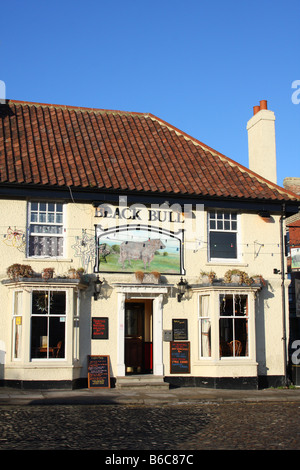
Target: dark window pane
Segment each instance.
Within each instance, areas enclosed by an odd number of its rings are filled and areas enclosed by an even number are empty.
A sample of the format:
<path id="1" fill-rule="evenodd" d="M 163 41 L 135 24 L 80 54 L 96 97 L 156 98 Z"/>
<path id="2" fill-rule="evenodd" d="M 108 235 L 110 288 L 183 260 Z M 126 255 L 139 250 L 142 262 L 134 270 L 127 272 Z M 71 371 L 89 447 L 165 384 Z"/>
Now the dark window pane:
<path id="1" fill-rule="evenodd" d="M 248 314 L 247 309 L 247 301 L 248 297 L 245 295 L 236 295 L 235 300 L 235 315 L 238 316 L 245 316 Z"/>
<path id="2" fill-rule="evenodd" d="M 237 258 L 236 233 L 224 232 L 210 232 L 210 258 Z"/>
<path id="3" fill-rule="evenodd" d="M 55 292 L 51 293 L 50 312 L 50 314 L 61 315 L 65 315 L 66 294 L 64 291 L 63 291 L 61 292 Z"/>
<path id="4" fill-rule="evenodd" d="M 51 317 L 49 324 L 49 352 L 50 357 L 59 358 L 64 358 L 65 356 L 64 348 L 65 328 L 65 323 L 64 318 L 58 317 Z"/>
<path id="5" fill-rule="evenodd" d="M 46 291 L 33 291 L 32 298 L 32 314 L 35 315 L 47 314 L 48 312 L 48 292 Z"/>
<path id="6" fill-rule="evenodd" d="M 233 296 L 231 295 L 220 295 L 220 315 L 223 316 L 233 316 Z"/>
<path id="7" fill-rule="evenodd" d="M 224 318 L 220 318 L 220 355 L 221 357 L 228 356 L 232 356 L 232 353 L 230 347 L 230 343 L 233 339 L 233 324 L 231 319 Z"/>
<path id="8" fill-rule="evenodd" d="M 32 320 L 31 329 L 32 327 L 31 334 L 31 357 L 34 358 L 47 357 L 48 341 L 48 337 L 47 324 L 48 326 L 47 317 L 38 316 L 36 317 L 32 317 L 31 322 Z"/>

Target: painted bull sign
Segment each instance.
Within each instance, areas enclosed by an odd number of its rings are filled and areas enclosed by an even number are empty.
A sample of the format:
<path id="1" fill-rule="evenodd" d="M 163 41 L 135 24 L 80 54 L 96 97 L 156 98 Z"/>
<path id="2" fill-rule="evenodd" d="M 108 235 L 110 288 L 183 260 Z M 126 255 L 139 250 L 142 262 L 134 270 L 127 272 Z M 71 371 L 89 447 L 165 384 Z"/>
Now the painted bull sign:
<path id="1" fill-rule="evenodd" d="M 105 230 L 101 230 L 101 226 L 97 226 L 96 230 L 97 244 L 97 259 L 95 269 L 96 272 L 134 272 L 138 270 L 151 271 L 158 271 L 163 274 L 181 274 L 183 262 L 182 257 L 182 241 L 183 233 L 174 234 L 169 232 L 157 231 L 155 229 L 146 227 L 132 227 L 124 226 L 117 229 Z"/>
<path id="2" fill-rule="evenodd" d="M 128 241 L 122 242 L 120 246 L 120 256 L 119 261 L 124 269 L 125 266 L 126 259 L 131 267 L 131 260 L 142 260 L 145 269 L 150 268 L 150 264 L 154 257 L 156 251 L 161 250 L 166 247 L 160 239 L 149 239 L 142 242 Z"/>

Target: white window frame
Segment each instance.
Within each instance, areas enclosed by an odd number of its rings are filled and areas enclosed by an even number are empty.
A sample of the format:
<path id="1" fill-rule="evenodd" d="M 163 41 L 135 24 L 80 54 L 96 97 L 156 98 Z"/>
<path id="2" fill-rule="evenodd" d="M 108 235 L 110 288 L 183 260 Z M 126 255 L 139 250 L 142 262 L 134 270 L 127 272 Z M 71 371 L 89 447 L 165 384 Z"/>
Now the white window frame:
<path id="1" fill-rule="evenodd" d="M 65 204 L 61 202 L 57 201 L 42 201 L 30 201 L 28 204 L 28 208 L 27 229 L 28 233 L 27 252 L 27 258 L 49 259 L 47 258 L 56 259 L 63 259 L 65 256 Z M 62 242 L 63 246 L 61 255 L 42 254 L 40 255 L 30 254 L 30 242 L 32 237 L 62 238 Z M 55 216 L 61 213 L 56 210 L 59 203 L 62 207 L 62 222 L 57 222 L 56 220 L 52 222 L 48 220 L 43 221 L 39 220 L 41 215 L 45 212 L 43 211 L 40 210 L 42 204 L 46 204 L 46 209 L 45 213 L 47 220 L 50 213 L 49 208 L 49 204 L 54 204 L 55 206 L 54 216 Z M 33 226 L 42 226 L 51 228 L 52 227 L 61 227 L 61 233 L 34 232 L 30 231 Z M 32 216 L 36 211 L 38 220 L 34 221 L 31 220 Z M 37 204 L 38 208 L 37 211 L 32 209 L 32 204 Z"/>
<path id="2" fill-rule="evenodd" d="M 250 327 L 249 329 L 250 321 L 250 298 L 249 293 L 245 292 L 235 292 L 218 293 L 219 300 L 218 305 L 218 322 L 219 344 L 219 356 L 220 360 L 242 360 L 250 358 Z M 226 356 L 221 355 L 220 351 L 221 347 L 221 341 L 220 334 L 221 330 L 220 321 L 221 319 L 231 321 L 232 325 L 233 336 L 232 341 L 239 340 L 236 336 L 235 327 L 235 320 L 241 319 L 245 321 L 247 325 L 246 329 L 247 333 L 247 354 L 239 355 L 234 355 L 236 354 Z M 220 310 L 221 306 L 220 298 L 222 295 L 227 296 L 232 296 L 233 306 L 232 315 L 222 315 Z M 247 297 L 247 301 L 246 305 L 247 309 L 246 315 L 235 315 L 235 310 L 234 308 L 236 300 L 239 296 Z"/>
<path id="3" fill-rule="evenodd" d="M 80 357 L 80 306 L 81 294 L 79 290 L 73 292 L 74 311 L 73 316 L 73 360 L 75 361 L 79 361 Z"/>
<path id="4" fill-rule="evenodd" d="M 198 355 L 199 359 L 212 359 L 212 348 L 213 346 L 211 342 L 212 338 L 212 325 L 211 310 L 212 301 L 211 294 L 207 293 L 198 295 L 199 306 L 198 304 L 198 334 L 199 344 Z M 203 337 L 209 333 L 203 331 L 203 326 L 204 322 L 209 322 L 210 328 L 210 354 L 206 355 L 203 354 L 204 347 L 203 342 Z M 207 301 L 207 306 L 208 312 L 202 315 L 202 311 L 203 305 L 202 300 L 205 298 Z"/>
<path id="5" fill-rule="evenodd" d="M 238 263 L 240 260 L 239 239 L 240 237 L 240 214 L 235 211 L 225 210 L 211 209 L 213 210 L 208 210 L 207 215 L 208 244 L 208 258 L 209 262 L 216 263 Z M 210 232 L 232 233 L 236 233 L 236 257 L 232 258 L 222 257 L 211 257 L 210 236 Z M 212 229 L 210 226 L 211 219 L 210 216 L 211 213 L 215 213 L 217 223 L 217 214 L 222 214 L 222 219 L 219 219 L 219 222 L 222 222 L 222 228 L 216 227 Z M 230 228 L 225 228 L 225 222 L 230 222 Z M 236 222 L 236 227 L 234 230 L 232 227 L 232 222 Z M 229 214 L 229 219 L 225 219 L 224 216 L 225 214 Z M 236 220 L 232 220 L 231 217 L 232 215 L 236 215 Z"/>
<path id="6" fill-rule="evenodd" d="M 13 306 L 12 313 L 13 311 L 12 320 L 12 353 L 11 351 L 13 361 L 18 361 L 21 359 L 22 355 L 23 330 L 24 312 L 24 296 L 22 290 L 15 290 L 13 293 Z M 16 335 L 19 334 L 19 344 L 18 351 L 16 351 Z M 16 301 L 17 297 L 19 297 L 19 301 L 17 304 Z"/>
<path id="7" fill-rule="evenodd" d="M 68 332 L 68 316 L 69 296 L 70 294 L 68 289 L 52 288 L 47 289 L 47 288 L 41 286 L 38 288 L 32 289 L 31 293 L 30 312 L 30 332 L 31 330 L 30 339 L 30 361 L 33 362 L 50 361 L 61 362 L 67 360 L 67 354 Z M 51 318 L 63 317 L 65 322 L 64 341 L 64 357 L 60 358 L 53 357 L 49 356 L 49 351 L 47 351 L 47 356 L 42 358 L 32 357 L 31 351 L 32 339 L 32 318 L 40 316 L 40 315 L 33 315 L 33 292 L 48 292 L 48 296 L 50 293 L 65 292 L 65 314 L 52 314 L 48 312 L 40 317 L 47 318 L 48 325 L 47 329 L 48 333 L 47 335 L 49 340 L 49 323 Z"/>

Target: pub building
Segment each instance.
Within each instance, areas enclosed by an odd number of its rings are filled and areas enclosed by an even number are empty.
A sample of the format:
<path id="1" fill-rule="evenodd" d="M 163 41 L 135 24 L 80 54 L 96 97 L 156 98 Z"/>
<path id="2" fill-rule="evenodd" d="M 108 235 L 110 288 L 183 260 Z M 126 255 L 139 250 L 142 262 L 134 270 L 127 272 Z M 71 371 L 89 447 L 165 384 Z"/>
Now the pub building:
<path id="1" fill-rule="evenodd" d="M 300 197 L 276 184 L 275 118 L 264 100 L 254 107 L 254 113 L 247 124 L 249 147 L 249 169 L 243 166 L 154 115 L 7 100 L 0 108 L 1 125 L 0 130 L 1 277 L 0 290 L 0 385 L 27 388 L 123 387 L 135 385 L 136 381 L 153 387 L 190 386 L 217 388 L 259 388 L 285 384 L 287 379 L 288 319 L 288 280 L 285 276 L 284 219 L 298 212 Z"/>

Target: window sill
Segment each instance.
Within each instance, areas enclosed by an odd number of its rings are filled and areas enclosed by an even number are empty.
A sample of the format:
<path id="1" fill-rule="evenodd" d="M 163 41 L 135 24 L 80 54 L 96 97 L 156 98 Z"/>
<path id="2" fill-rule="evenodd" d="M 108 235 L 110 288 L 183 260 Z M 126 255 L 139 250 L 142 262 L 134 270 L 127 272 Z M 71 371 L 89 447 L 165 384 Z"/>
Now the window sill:
<path id="1" fill-rule="evenodd" d="M 35 257 L 31 256 L 33 257 L 28 257 L 22 260 L 27 263 L 30 261 L 35 262 L 57 262 L 61 262 L 72 263 L 74 260 L 70 258 L 56 257 Z"/>
<path id="2" fill-rule="evenodd" d="M 51 278 L 47 280 L 40 277 L 34 278 L 20 278 L 19 280 L 9 279 L 2 280 L 1 283 L 9 287 L 32 287 L 45 288 L 45 286 L 71 288 L 78 287 L 82 289 L 88 287 L 89 283 L 90 282 L 79 279 L 61 278 Z"/>
<path id="3" fill-rule="evenodd" d="M 248 357 L 229 357 L 215 358 L 211 357 L 213 358 L 209 358 L 197 359 L 199 360 L 193 362 L 193 366 L 221 366 L 225 365 L 232 366 L 233 364 L 238 365 L 245 364 L 243 365 L 252 366 L 257 366 L 258 364 L 257 362 L 252 359 Z"/>
<path id="4" fill-rule="evenodd" d="M 230 259 L 226 261 L 224 260 L 215 260 L 209 261 L 204 265 L 209 266 L 234 266 L 247 267 L 249 266 L 248 263 L 244 263 L 240 261 L 236 260 L 232 260 Z"/>

